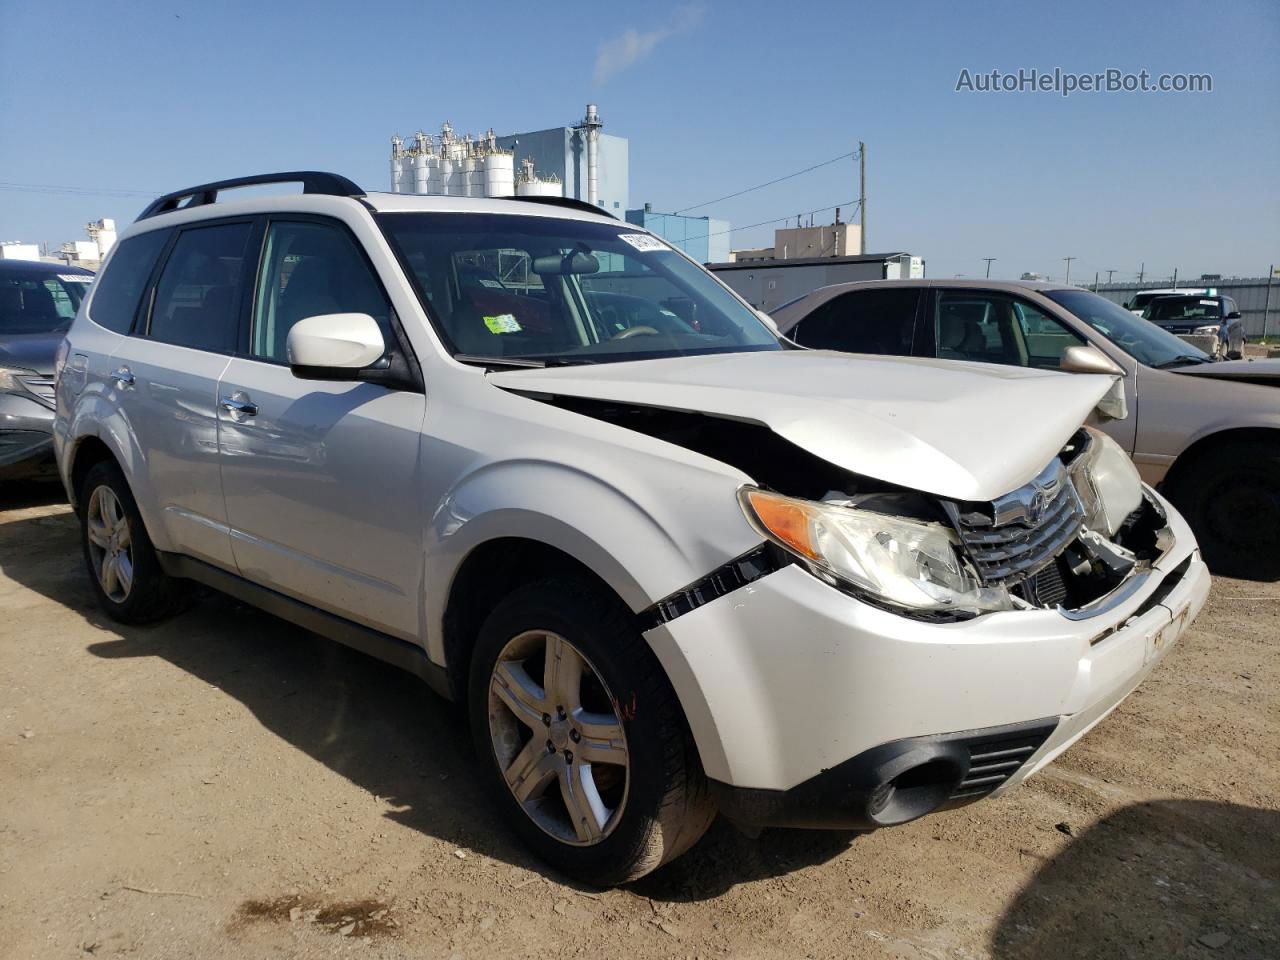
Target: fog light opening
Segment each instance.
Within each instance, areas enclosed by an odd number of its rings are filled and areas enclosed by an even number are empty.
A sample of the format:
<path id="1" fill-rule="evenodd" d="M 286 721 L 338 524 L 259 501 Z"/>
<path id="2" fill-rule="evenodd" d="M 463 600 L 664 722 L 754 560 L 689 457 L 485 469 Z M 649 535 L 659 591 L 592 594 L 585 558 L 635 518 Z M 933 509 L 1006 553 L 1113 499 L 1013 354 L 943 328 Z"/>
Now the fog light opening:
<path id="1" fill-rule="evenodd" d="M 948 799 L 962 778 L 964 773 L 953 760 L 939 758 L 913 767 L 891 780 L 881 784 L 872 792 L 867 809 L 869 817 L 878 824 L 887 825 L 899 824 L 915 819 L 935 810 Z"/>

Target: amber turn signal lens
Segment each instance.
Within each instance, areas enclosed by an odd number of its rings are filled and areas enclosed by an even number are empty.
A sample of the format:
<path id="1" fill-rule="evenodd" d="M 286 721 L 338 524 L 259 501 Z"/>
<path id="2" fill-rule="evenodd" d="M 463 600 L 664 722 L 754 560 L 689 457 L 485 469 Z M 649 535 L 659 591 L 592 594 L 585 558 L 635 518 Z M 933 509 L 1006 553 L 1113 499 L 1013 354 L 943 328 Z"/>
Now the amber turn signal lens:
<path id="1" fill-rule="evenodd" d="M 815 561 L 822 559 L 812 545 L 808 511 L 796 501 L 759 490 L 748 490 L 745 495 L 748 503 L 760 524 L 776 539 L 798 553 Z"/>

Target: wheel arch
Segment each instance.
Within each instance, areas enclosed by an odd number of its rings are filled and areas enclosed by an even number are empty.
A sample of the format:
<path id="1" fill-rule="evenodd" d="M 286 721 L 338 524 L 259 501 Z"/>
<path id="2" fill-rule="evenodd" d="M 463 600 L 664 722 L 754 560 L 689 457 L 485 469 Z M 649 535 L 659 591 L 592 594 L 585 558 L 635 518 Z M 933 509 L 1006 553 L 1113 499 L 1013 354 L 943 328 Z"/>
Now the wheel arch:
<path id="1" fill-rule="evenodd" d="M 1176 492 L 1178 485 L 1193 465 L 1222 450 L 1237 443 L 1264 442 L 1280 446 L 1280 428 L 1259 426 L 1223 429 L 1198 438 L 1177 456 L 1161 483 L 1162 490 Z"/>
<path id="2" fill-rule="evenodd" d="M 120 459 L 109 445 L 97 435 L 87 435 L 78 439 L 70 452 L 69 467 L 66 473 L 69 501 L 73 509 L 79 510 L 78 498 L 81 487 L 89 471 L 98 463 L 108 460 L 120 466 Z"/>
<path id="3" fill-rule="evenodd" d="M 543 541 L 517 536 L 504 536 L 488 540 L 475 546 L 458 566 L 449 588 L 441 623 L 442 640 L 450 691 L 455 700 L 464 702 L 474 644 L 484 620 L 499 601 L 521 586 L 551 577 L 562 576 L 582 579 L 627 611 L 631 609 L 621 595 L 586 563 L 564 550 Z"/>

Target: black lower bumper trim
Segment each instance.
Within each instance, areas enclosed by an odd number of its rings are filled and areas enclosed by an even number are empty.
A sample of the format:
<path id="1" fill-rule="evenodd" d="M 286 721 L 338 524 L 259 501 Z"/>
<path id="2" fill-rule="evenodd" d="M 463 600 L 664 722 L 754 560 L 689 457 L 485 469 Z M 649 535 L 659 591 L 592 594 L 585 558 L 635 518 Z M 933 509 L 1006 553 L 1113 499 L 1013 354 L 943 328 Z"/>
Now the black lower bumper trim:
<path id="1" fill-rule="evenodd" d="M 788 827 L 818 829 L 870 829 L 908 822 L 931 812 L 972 802 L 994 791 L 1018 771 L 1046 741 L 1060 721 L 1055 717 L 1016 724 L 899 740 L 874 747 L 785 791 L 735 787 L 712 779 L 711 787 L 722 814 L 731 819 L 753 827 Z"/>

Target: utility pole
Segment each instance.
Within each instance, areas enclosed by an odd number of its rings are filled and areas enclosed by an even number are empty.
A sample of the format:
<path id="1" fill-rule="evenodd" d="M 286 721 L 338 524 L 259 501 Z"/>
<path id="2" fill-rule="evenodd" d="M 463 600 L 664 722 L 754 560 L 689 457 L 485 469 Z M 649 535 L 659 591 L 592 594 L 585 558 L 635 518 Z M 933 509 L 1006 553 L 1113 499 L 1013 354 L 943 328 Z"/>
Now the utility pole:
<path id="1" fill-rule="evenodd" d="M 1275 264 L 1271 264 L 1268 274 L 1264 309 L 1263 326 L 1263 342 L 1267 341 L 1269 330 L 1269 317 L 1271 305 L 1271 294 L 1272 280 L 1276 275 L 1276 269 Z"/>
<path id="2" fill-rule="evenodd" d="M 1065 284 L 1069 284 L 1070 268 L 1070 263 L 1078 257 L 1071 256 L 1063 258 L 1066 264 L 1066 271 L 1064 281 Z"/>
<path id="3" fill-rule="evenodd" d="M 1177 289 L 1177 281 L 1178 269 L 1175 267 L 1173 274 L 1172 283 L 1172 289 L 1175 290 Z"/>
<path id="4" fill-rule="evenodd" d="M 1095 270 L 1095 281 L 1093 287 L 1093 292 L 1097 292 L 1098 285 L 1099 279 L 1099 272 Z"/>
<path id="5" fill-rule="evenodd" d="M 1143 282 L 1145 266 L 1145 262 L 1140 263 L 1140 269 L 1138 275 L 1138 283 L 1140 284 Z"/>
<path id="6" fill-rule="evenodd" d="M 990 276 L 991 263 L 998 258 L 993 258 L 989 257 L 987 258 L 982 258 L 986 263 L 986 278 L 989 278 Z"/>
<path id="7" fill-rule="evenodd" d="M 865 160 L 866 150 L 865 143 L 860 141 L 858 150 L 859 162 L 859 201 L 860 223 L 860 253 L 865 254 L 867 250 L 865 179 Z"/>
<path id="8" fill-rule="evenodd" d="M 1108 273 L 1107 283 L 1109 286 L 1112 282 L 1112 278 L 1116 270 L 1112 269 L 1108 269 L 1106 272 Z"/>

